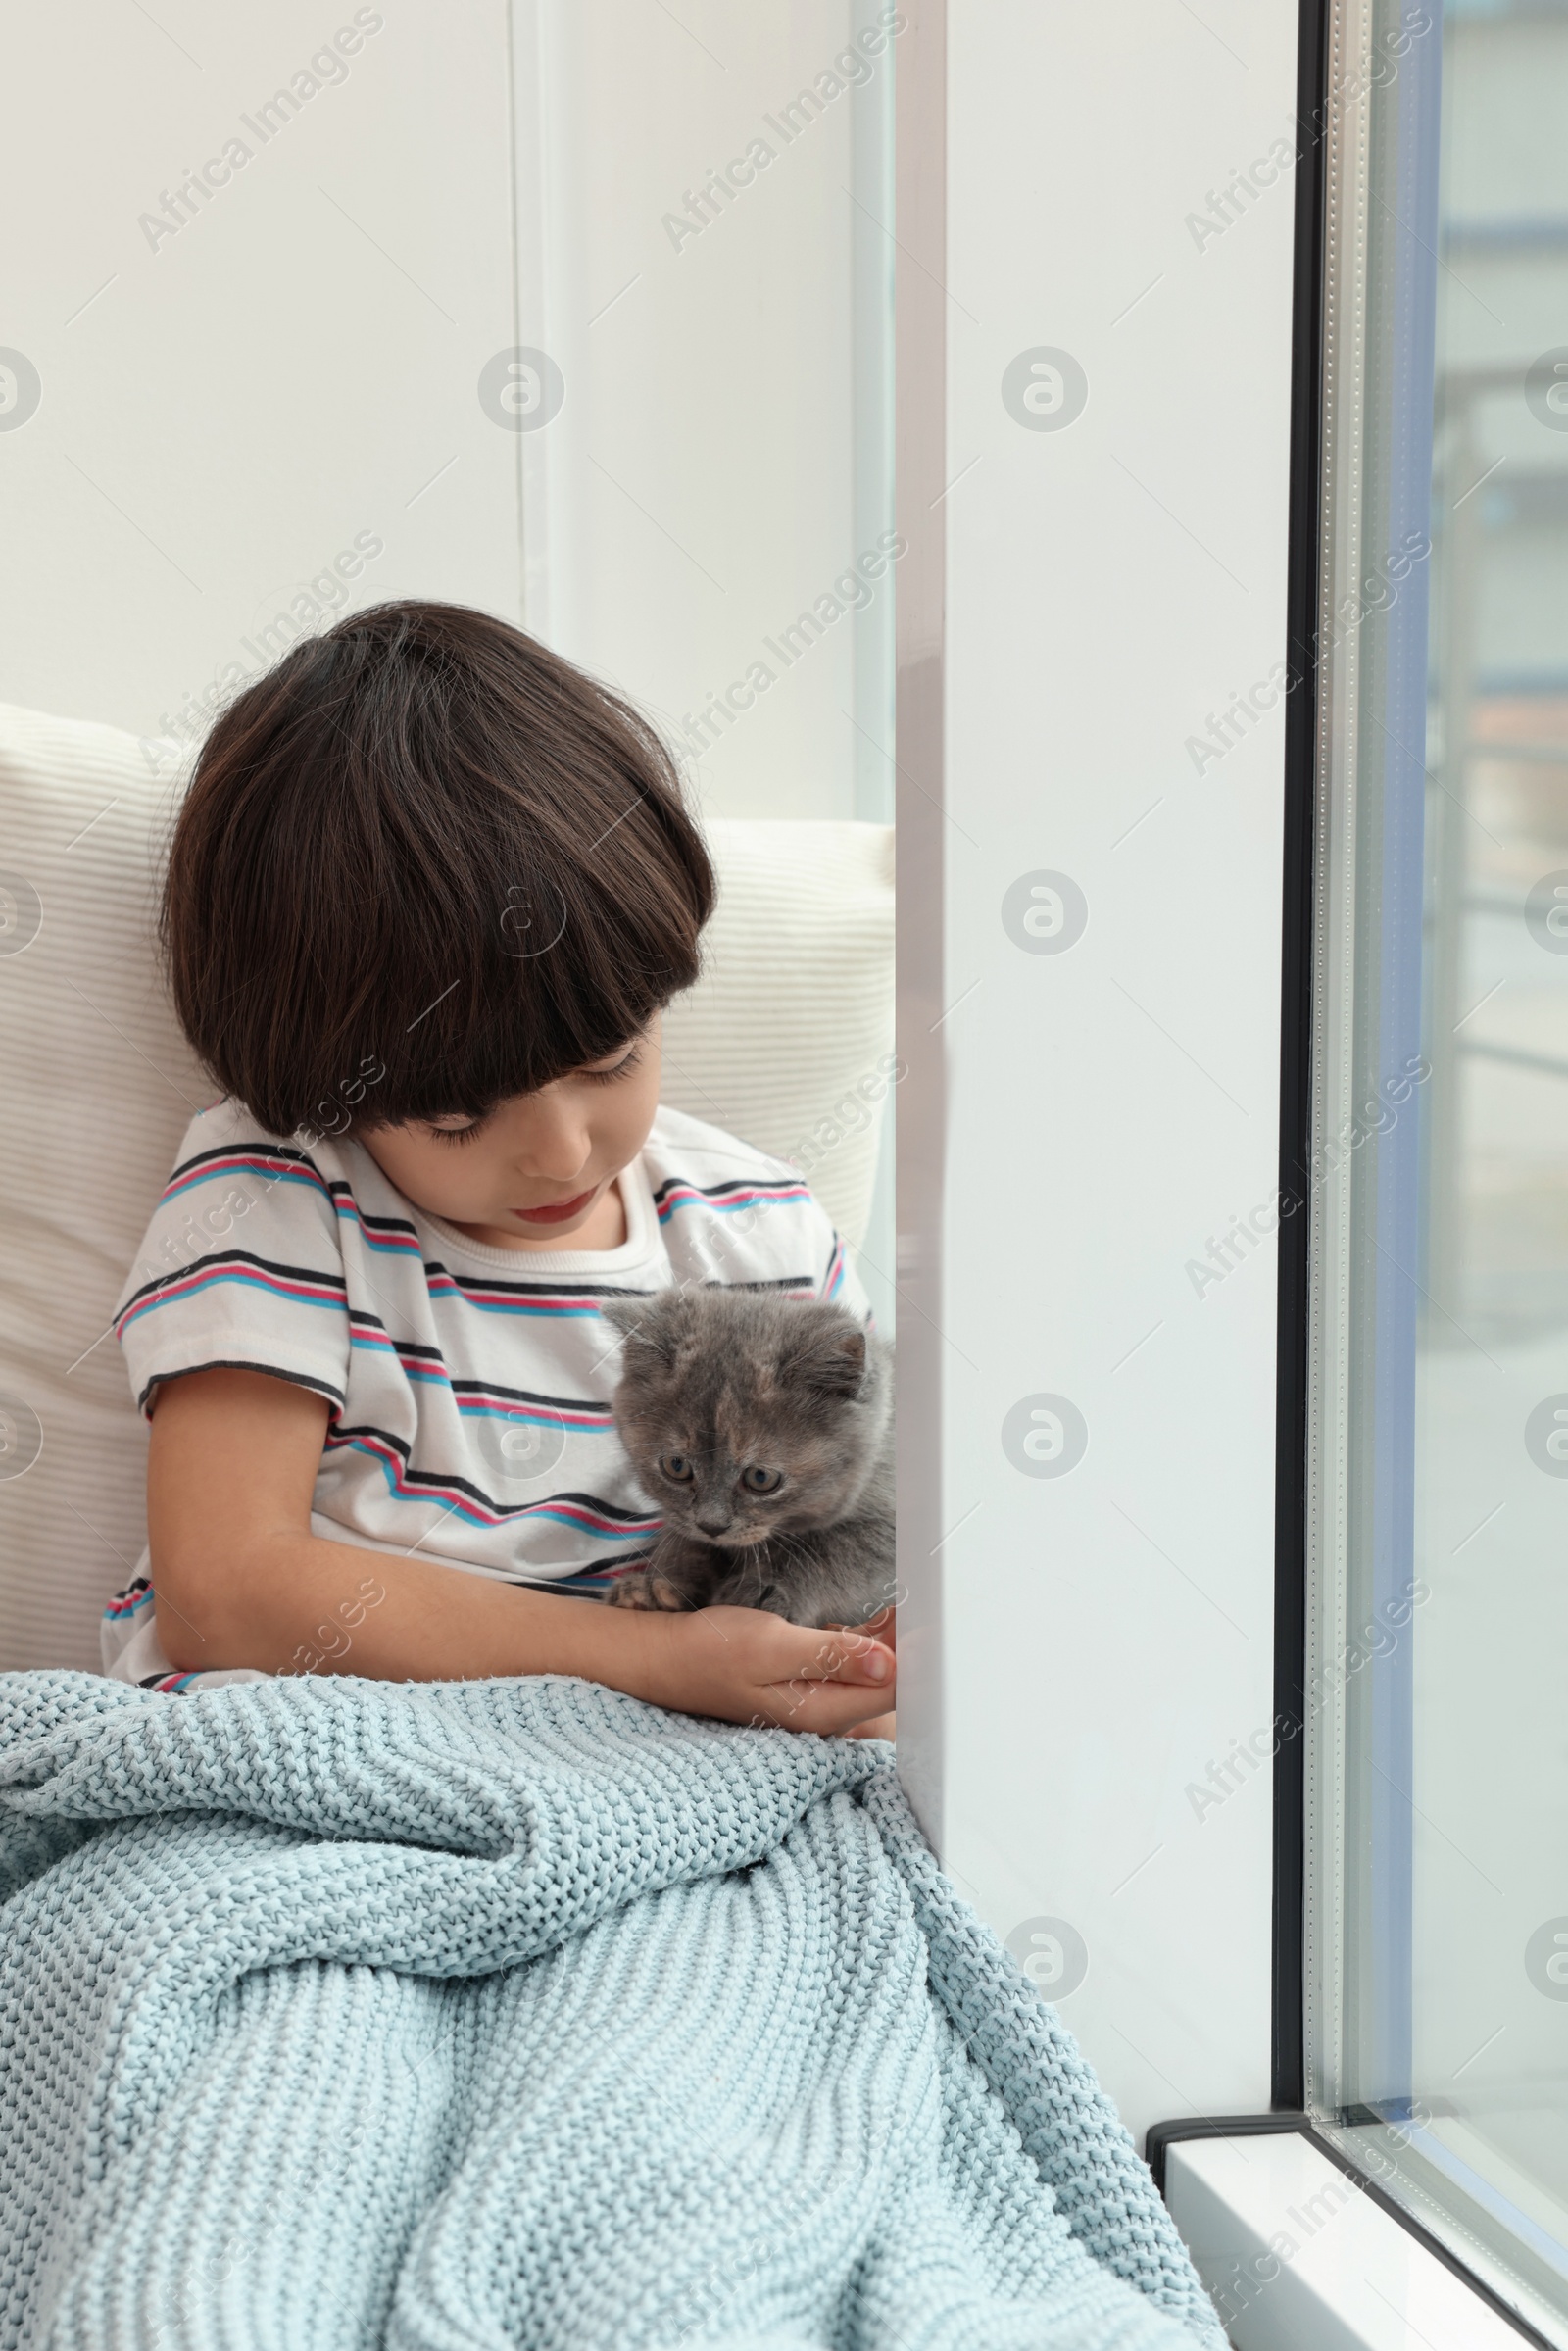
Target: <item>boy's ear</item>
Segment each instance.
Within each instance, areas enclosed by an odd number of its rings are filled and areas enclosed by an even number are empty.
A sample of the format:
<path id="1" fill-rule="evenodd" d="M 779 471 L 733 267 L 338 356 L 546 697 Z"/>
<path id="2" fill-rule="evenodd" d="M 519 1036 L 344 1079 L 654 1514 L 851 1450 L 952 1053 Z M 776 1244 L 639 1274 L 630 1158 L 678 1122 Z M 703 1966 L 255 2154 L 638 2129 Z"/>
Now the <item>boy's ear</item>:
<path id="1" fill-rule="evenodd" d="M 824 1395 L 851 1398 L 859 1391 L 868 1361 L 865 1330 L 836 1307 L 829 1318 L 819 1313 L 804 1316 L 800 1340 L 789 1355 L 787 1369 L 797 1382 Z"/>

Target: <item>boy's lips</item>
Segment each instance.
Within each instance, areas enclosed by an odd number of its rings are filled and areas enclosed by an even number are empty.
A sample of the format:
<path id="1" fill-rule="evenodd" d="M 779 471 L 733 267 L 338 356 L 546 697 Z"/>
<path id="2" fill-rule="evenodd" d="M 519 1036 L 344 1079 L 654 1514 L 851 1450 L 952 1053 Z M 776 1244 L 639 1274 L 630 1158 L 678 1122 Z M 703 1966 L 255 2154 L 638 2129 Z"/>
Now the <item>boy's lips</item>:
<path id="1" fill-rule="evenodd" d="M 564 1221 L 579 1213 L 590 1203 L 600 1187 L 596 1186 L 564 1201 L 528 1208 L 514 1208 L 510 1213 L 523 1221 L 548 1223 Z"/>

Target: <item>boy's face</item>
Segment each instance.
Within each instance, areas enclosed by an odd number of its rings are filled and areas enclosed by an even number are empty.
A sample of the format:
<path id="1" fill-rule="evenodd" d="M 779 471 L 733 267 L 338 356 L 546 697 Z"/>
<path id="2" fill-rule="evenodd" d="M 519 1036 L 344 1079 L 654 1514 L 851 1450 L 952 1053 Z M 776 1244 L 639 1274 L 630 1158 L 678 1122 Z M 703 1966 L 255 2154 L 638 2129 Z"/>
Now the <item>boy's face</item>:
<path id="1" fill-rule="evenodd" d="M 505 1101 L 479 1125 L 462 1118 L 362 1130 L 359 1138 L 391 1181 L 413 1203 L 492 1247 L 545 1249 L 615 1247 L 624 1236 L 623 1213 L 612 1181 L 637 1155 L 646 1141 L 658 1106 L 661 1075 L 659 1016 L 639 1038 L 608 1059 L 570 1073 L 536 1093 Z"/>

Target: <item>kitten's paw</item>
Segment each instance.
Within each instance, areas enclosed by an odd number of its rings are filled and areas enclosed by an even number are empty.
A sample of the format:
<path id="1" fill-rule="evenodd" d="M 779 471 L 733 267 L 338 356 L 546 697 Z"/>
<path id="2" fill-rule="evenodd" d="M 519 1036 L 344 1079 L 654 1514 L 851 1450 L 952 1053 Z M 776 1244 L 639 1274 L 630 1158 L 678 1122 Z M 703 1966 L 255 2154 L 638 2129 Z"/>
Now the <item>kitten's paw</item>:
<path id="1" fill-rule="evenodd" d="M 688 1605 L 682 1595 L 663 1578 L 646 1571 L 638 1571 L 614 1585 L 608 1595 L 610 1606 L 659 1611 L 681 1611 Z"/>
<path id="2" fill-rule="evenodd" d="M 619 1581 L 611 1588 L 607 1596 L 608 1604 L 613 1607 L 648 1610 L 656 1605 L 648 1591 L 648 1579 L 644 1573 L 638 1572 Z"/>

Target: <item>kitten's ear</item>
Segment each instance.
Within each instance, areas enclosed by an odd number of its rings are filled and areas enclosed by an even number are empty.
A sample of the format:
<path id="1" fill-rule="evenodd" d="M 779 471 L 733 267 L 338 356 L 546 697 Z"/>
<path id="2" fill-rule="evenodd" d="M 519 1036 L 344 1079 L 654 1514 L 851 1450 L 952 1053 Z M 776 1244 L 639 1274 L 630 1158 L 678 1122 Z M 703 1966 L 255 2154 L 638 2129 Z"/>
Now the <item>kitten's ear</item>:
<path id="1" fill-rule="evenodd" d="M 828 1396 L 851 1397 L 858 1392 L 865 1373 L 867 1357 L 865 1330 L 837 1311 L 830 1322 L 811 1316 L 811 1327 L 802 1333 L 801 1344 L 791 1352 L 787 1366 L 792 1377 L 803 1385 Z"/>
<path id="2" fill-rule="evenodd" d="M 648 1300 L 642 1298 L 624 1297 L 604 1300 L 599 1307 L 602 1318 L 623 1337 L 628 1336 L 648 1310 Z"/>
<path id="3" fill-rule="evenodd" d="M 671 1309 L 668 1293 L 660 1293 L 650 1297 L 624 1297 L 604 1301 L 600 1309 L 602 1318 L 619 1333 L 629 1349 L 646 1349 L 667 1364 L 673 1362 L 677 1338 L 676 1315 Z"/>

